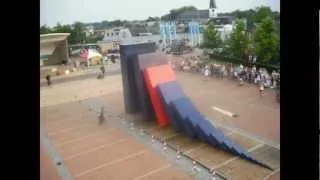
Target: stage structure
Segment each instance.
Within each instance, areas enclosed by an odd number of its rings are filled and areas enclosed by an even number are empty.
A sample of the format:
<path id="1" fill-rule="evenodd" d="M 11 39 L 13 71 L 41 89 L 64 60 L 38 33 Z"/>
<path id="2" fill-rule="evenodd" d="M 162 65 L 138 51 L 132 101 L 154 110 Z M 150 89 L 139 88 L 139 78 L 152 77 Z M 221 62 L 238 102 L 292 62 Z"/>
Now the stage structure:
<path id="1" fill-rule="evenodd" d="M 159 28 L 160 26 L 160 37 L 163 42 L 164 47 L 166 47 L 167 44 L 170 45 L 172 44 L 172 41 L 176 39 L 176 23 L 174 22 L 161 22 Z"/>

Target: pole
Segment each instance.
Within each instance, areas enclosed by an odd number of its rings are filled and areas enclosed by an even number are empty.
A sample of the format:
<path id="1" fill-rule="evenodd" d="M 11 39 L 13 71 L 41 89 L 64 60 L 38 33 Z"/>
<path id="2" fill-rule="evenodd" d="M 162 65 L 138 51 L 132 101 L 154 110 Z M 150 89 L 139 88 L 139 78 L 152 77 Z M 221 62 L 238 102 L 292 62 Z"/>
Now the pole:
<path id="1" fill-rule="evenodd" d="M 198 37 L 199 47 L 201 43 L 200 36 L 200 24 L 198 22 L 197 29 Z"/>

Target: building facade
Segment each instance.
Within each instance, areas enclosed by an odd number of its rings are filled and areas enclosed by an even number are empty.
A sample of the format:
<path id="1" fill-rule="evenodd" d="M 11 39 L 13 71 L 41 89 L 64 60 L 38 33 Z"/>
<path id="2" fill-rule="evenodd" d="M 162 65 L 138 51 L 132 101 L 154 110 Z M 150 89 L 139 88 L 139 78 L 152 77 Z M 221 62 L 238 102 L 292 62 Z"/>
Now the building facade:
<path id="1" fill-rule="evenodd" d="M 118 27 L 116 28 L 114 28 L 105 30 L 103 41 L 119 41 L 133 37 L 132 36 L 132 35 L 128 28 Z"/>
<path id="2" fill-rule="evenodd" d="M 40 35 L 40 66 L 47 65 L 56 65 L 61 64 L 68 61 L 69 57 L 69 51 L 67 37 L 71 34 L 67 33 L 54 33 L 52 34 L 44 34 Z"/>

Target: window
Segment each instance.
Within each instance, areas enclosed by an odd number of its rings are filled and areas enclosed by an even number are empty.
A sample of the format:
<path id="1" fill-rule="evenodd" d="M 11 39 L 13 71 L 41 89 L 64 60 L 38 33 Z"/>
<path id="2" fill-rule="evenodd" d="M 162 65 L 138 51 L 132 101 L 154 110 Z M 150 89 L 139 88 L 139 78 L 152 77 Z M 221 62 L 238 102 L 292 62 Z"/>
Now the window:
<path id="1" fill-rule="evenodd" d="M 117 37 L 119 34 L 119 32 L 116 32 Z"/>
<path id="2" fill-rule="evenodd" d="M 109 35 L 109 33 L 107 33 L 107 38 Z"/>

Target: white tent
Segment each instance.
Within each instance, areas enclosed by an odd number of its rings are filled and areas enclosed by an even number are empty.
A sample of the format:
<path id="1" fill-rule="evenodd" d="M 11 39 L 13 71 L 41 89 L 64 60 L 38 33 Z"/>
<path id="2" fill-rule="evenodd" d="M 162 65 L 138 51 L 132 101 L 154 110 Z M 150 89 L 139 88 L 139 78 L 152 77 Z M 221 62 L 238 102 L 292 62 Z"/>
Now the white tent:
<path id="1" fill-rule="evenodd" d="M 102 58 L 103 57 L 97 50 L 93 49 L 89 49 L 88 51 L 87 60 L 90 59 L 97 57 Z"/>

